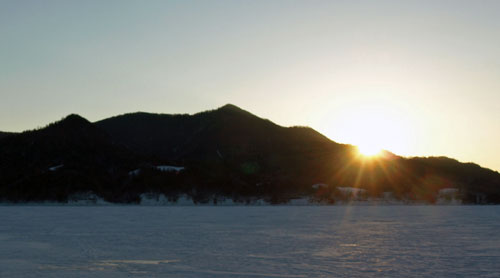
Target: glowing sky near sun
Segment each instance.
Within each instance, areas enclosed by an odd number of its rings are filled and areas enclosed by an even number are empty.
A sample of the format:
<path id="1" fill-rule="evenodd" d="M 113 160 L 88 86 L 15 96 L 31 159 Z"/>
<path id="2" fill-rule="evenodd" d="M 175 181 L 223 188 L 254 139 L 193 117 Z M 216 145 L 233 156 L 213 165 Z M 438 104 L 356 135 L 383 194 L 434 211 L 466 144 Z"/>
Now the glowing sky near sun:
<path id="1" fill-rule="evenodd" d="M 192 113 L 232 103 L 281 125 L 309 125 L 338 142 L 384 148 L 402 155 L 445 155 L 500 171 L 500 1 L 393 1 L 25 1 L 0 1 L 0 130 L 17 131 L 44 125 L 71 113 L 78 113 L 90 120 L 97 120 L 114 115 L 141 110 L 168 113 Z"/>

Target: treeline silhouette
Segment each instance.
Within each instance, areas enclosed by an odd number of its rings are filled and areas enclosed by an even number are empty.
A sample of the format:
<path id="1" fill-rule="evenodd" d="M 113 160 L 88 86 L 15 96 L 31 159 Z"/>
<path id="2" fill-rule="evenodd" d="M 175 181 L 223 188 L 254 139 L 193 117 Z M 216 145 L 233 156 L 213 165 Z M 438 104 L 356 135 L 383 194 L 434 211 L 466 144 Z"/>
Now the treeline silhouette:
<path id="1" fill-rule="evenodd" d="M 111 202 L 139 203 L 142 193 L 162 193 L 173 201 L 185 194 L 198 203 L 212 202 L 219 197 L 229 197 L 242 203 L 261 198 L 273 203 L 282 203 L 297 197 L 310 196 L 321 201 L 333 202 L 339 187 L 356 187 L 366 189 L 367 197 L 379 197 L 390 191 L 395 198 L 403 200 L 421 200 L 431 203 L 435 202 L 439 191 L 444 188 L 458 188 L 459 198 L 466 203 L 500 203 L 500 173 L 469 163 L 462 163 L 445 157 L 405 158 L 386 152 L 380 158 L 368 160 L 359 157 L 354 146 L 335 143 L 309 127 L 284 128 L 232 105 L 227 105 L 218 109 L 191 115 L 175 115 L 140 113 L 127 114 L 92 123 L 77 115 L 71 115 L 46 127 L 17 134 L 0 135 L 0 200 L 15 202 L 38 201 L 55 201 L 64 202 L 81 193 L 90 192 Z M 186 167 L 181 171 L 161 171 L 157 165 L 170 165 Z M 323 189 L 312 188 L 313 184 L 324 184 Z"/>
<path id="2" fill-rule="evenodd" d="M 15 134 L 16 133 L 4 132 L 0 131 L 0 139 L 1 139 L 8 136 Z"/>

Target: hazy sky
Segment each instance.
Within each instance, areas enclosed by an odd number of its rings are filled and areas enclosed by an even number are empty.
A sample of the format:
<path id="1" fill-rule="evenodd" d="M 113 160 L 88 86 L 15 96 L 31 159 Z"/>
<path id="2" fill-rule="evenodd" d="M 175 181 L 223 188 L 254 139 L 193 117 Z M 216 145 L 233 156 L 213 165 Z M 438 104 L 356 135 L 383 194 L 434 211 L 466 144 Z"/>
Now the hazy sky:
<path id="1" fill-rule="evenodd" d="M 357 144 L 371 142 L 401 155 L 445 155 L 500 171 L 500 1 L 192 1 L 12 1 L 0 0 L 0 130 L 19 131 L 44 125 L 71 113 L 78 113 L 92 121 L 127 112 L 142 111 L 169 113 L 192 113 L 232 103 L 281 125 L 309 125 L 338 142 Z"/>

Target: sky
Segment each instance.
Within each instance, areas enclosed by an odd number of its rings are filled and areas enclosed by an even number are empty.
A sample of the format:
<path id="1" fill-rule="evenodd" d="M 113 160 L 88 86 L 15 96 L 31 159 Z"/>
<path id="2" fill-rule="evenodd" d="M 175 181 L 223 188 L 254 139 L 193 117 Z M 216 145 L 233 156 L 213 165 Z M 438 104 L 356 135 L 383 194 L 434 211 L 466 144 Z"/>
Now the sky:
<path id="1" fill-rule="evenodd" d="M 500 1 L 400 1 L 151 1 L 50 1 L 0 0 L 0 131 L 20 131 L 46 125 L 71 113 L 77 113 L 92 121 L 129 112 L 142 111 L 160 113 L 195 113 L 231 103 L 283 126 L 303 125 L 312 127 L 337 142 L 383 148 L 404 156 L 449 156 L 464 162 L 473 162 L 498 171 L 500 164 Z"/>

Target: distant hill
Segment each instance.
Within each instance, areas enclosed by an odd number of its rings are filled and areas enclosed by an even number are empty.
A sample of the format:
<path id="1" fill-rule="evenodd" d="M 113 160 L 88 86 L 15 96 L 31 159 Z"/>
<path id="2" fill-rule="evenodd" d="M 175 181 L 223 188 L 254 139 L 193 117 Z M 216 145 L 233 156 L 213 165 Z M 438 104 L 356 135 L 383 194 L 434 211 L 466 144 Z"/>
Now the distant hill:
<path id="1" fill-rule="evenodd" d="M 469 163 L 462 163 L 445 157 L 415 158 L 403 158 L 388 152 L 376 159 L 364 159 L 357 154 L 355 147 L 334 142 L 309 127 L 282 127 L 230 104 L 217 109 L 190 115 L 178 115 L 139 113 L 126 114 L 92 123 L 75 114 L 42 129 L 0 138 L 0 198 L 12 201 L 41 200 L 53 200 L 66 201 L 74 193 L 91 192 L 113 202 L 137 202 L 141 193 L 153 192 L 162 193 L 175 200 L 181 194 L 190 195 L 196 202 L 206 202 L 215 196 L 223 196 L 242 201 L 259 198 L 275 203 L 285 202 L 292 198 L 306 196 L 330 203 L 341 197 L 338 188 L 349 187 L 363 188 L 369 197 L 377 198 L 389 192 L 399 200 L 419 200 L 434 203 L 440 190 L 453 187 L 458 191 L 457 197 L 467 203 L 500 203 L 500 173 Z M 157 169 L 171 169 L 156 165 L 172 165 L 185 168 L 180 172 L 166 172 Z"/>
<path id="2" fill-rule="evenodd" d="M 312 129 L 304 127 L 285 128 L 258 117 L 233 105 L 227 105 L 215 110 L 204 112 L 193 115 L 174 115 L 139 113 L 128 114 L 107 119 L 97 122 L 97 126 L 107 131 L 114 139 L 139 152 L 144 153 L 159 155 L 169 159 L 179 160 L 192 158 L 201 159 L 227 159 L 240 156 L 259 155 L 271 152 L 301 152 L 308 151 L 312 148 L 321 149 L 325 148 L 329 149 L 338 145 Z"/>
<path id="3" fill-rule="evenodd" d="M 113 190 L 114 178 L 140 163 L 142 159 L 122 146 L 115 144 L 107 134 L 85 119 L 77 115 L 70 115 L 65 118 L 42 129 L 24 132 L 0 139 L 0 197 L 18 201 L 56 200 L 64 201 L 69 194 L 82 191 L 91 191 L 103 193 Z"/>
<path id="4" fill-rule="evenodd" d="M 14 133 L 8 132 L 4 132 L 0 131 L 0 139 L 1 139 L 8 136 L 16 134 Z"/>

